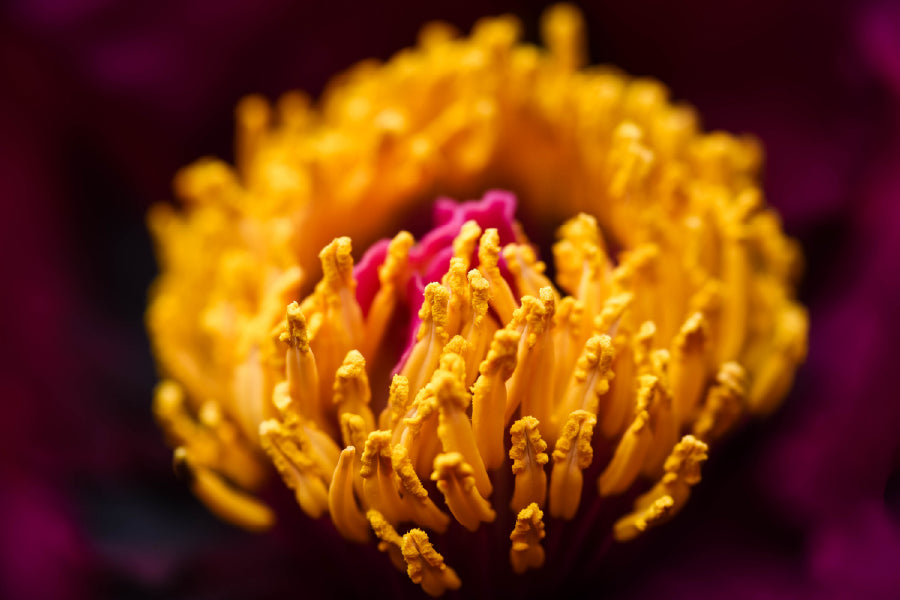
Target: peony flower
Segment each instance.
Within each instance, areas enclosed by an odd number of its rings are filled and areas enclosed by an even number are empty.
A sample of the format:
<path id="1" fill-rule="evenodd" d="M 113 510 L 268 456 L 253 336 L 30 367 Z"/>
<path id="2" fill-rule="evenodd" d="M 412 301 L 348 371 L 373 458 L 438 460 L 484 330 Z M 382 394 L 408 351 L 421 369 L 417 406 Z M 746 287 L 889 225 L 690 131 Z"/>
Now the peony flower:
<path id="1" fill-rule="evenodd" d="M 510 17 L 481 20 L 467 39 L 439 22 L 423 28 L 418 45 L 382 65 L 364 62 L 333 82 L 317 107 L 300 93 L 285 94 L 274 108 L 257 96 L 239 105 L 236 165 L 207 158 L 179 172 L 175 186 L 184 210 L 158 205 L 149 216 L 161 267 L 146 318 L 163 380 L 156 390 L 154 411 L 175 452 L 175 464 L 196 495 L 223 519 L 251 530 L 269 529 L 277 515 L 261 495 L 273 470 L 293 492 L 300 509 L 313 519 L 328 519 L 347 542 L 375 544 L 425 592 L 435 597 L 466 583 L 465 529 L 474 539 L 505 540 L 507 551 L 489 562 L 499 577 L 552 564 L 557 577 L 570 568 L 559 545 L 625 543 L 672 518 L 686 504 L 710 450 L 747 415 L 772 413 L 788 390 L 806 351 L 807 312 L 793 298 L 801 255 L 759 190 L 762 151 L 755 139 L 701 131 L 693 108 L 670 102 L 661 83 L 628 77 L 609 67 L 585 67 L 583 23 L 572 6 L 550 8 L 541 24 L 546 50 L 518 42 L 519 24 Z M 485 194 L 481 201 L 435 203 L 436 227 L 414 241 L 423 211 L 438 194 L 467 199 Z"/>

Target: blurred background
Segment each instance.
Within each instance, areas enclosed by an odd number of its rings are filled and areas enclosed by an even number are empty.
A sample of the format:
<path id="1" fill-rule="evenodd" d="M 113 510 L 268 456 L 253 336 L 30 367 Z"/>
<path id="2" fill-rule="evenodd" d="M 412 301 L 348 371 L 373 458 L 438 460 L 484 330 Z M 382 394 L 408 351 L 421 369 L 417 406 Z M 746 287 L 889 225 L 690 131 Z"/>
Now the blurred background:
<path id="1" fill-rule="evenodd" d="M 366 57 L 386 58 L 414 42 L 418 28 L 428 20 L 445 19 L 467 32 L 478 17 L 511 12 L 522 20 L 526 39 L 535 41 L 543 2 L 454 1 L 369 3 L 209 0 L 118 2 L 110 0 L 9 0 L 0 9 L 0 336 L 0 598 L 263 598 L 303 592 L 311 598 L 342 595 L 320 582 L 346 565 L 315 561 L 310 530 L 296 517 L 293 529 L 254 537 L 212 518 L 171 472 L 171 457 L 151 416 L 151 391 L 156 378 L 143 323 L 146 294 L 156 268 L 143 216 L 151 203 L 170 200 L 174 171 L 204 154 L 232 159 L 233 109 L 240 97 L 257 92 L 272 98 L 292 88 L 318 94 L 331 76 Z M 806 252 L 807 268 L 800 295 L 811 311 L 810 356 L 781 412 L 765 422 L 748 426 L 713 456 L 693 499 L 677 521 L 623 551 L 618 559 L 572 583 L 608 597 L 680 596 L 750 598 L 900 598 L 900 399 L 895 377 L 900 303 L 900 3 L 880 1 L 683 0 L 677 1 L 584 2 L 592 62 L 615 64 L 631 74 L 653 76 L 669 86 L 674 97 L 697 105 L 707 128 L 754 133 L 767 147 L 766 193 Z"/>

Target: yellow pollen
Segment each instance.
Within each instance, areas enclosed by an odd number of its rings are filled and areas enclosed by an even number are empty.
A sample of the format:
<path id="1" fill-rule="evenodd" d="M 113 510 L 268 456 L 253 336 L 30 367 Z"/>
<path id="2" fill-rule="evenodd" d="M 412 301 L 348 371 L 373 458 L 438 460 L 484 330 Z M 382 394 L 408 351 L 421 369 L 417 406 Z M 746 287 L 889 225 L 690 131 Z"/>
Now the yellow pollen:
<path id="1" fill-rule="evenodd" d="M 407 572 L 413 583 L 420 584 L 422 588 L 429 596 L 436 597 L 441 596 L 447 590 L 456 590 L 461 586 L 461 582 L 454 570 L 446 565 L 442 556 L 434 549 L 425 532 L 419 529 L 413 529 L 403 536 L 401 548 L 403 558 L 407 564 Z"/>

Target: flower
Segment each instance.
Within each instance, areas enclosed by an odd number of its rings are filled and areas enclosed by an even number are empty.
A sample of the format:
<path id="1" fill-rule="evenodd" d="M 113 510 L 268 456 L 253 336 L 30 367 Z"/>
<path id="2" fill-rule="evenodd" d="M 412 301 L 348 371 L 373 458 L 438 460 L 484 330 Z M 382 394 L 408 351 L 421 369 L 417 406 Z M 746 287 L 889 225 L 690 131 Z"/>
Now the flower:
<path id="1" fill-rule="evenodd" d="M 483 20 L 466 39 L 440 23 L 424 27 L 418 46 L 381 65 L 364 63 L 333 83 L 318 109 L 297 92 L 282 96 L 274 112 L 261 97 L 246 98 L 239 107 L 236 166 L 207 158 L 180 172 L 175 183 L 186 210 L 160 205 L 150 215 L 162 269 L 146 318 L 164 380 L 157 388 L 153 410 L 175 449 L 175 464 L 197 495 L 222 518 L 255 531 L 272 525 L 275 512 L 259 496 L 273 464 L 310 518 L 328 514 L 338 532 L 351 541 L 379 540 L 379 547 L 431 596 L 460 587 L 461 579 L 440 551 L 441 536 L 452 527 L 477 531 L 486 523 L 511 523 L 509 562 L 517 574 L 551 561 L 541 541 L 574 518 L 592 525 L 599 499 L 624 495 L 628 501 L 610 524 L 614 539 L 625 542 L 673 516 L 687 501 L 710 446 L 748 414 L 769 414 L 785 394 L 806 351 L 807 313 L 793 298 L 801 255 L 763 199 L 758 183 L 762 151 L 754 139 L 701 131 L 692 108 L 670 103 L 662 84 L 584 65 L 583 27 L 577 10 L 564 4 L 548 10 L 542 28 L 548 52 L 518 42 L 518 24 L 511 17 Z M 479 203 L 438 203 L 439 226 L 416 244 L 410 231 L 374 245 L 354 271 L 353 249 L 415 221 L 422 205 L 439 193 L 469 198 L 494 187 L 510 188 L 522 203 L 523 223 L 513 222 L 513 195 L 491 192 Z M 547 241 L 546 223 L 560 223 L 552 250 L 556 275 L 550 278 L 538 252 Z M 417 337 L 401 358 L 404 322 Z M 585 472 L 598 482 L 585 487 Z"/>

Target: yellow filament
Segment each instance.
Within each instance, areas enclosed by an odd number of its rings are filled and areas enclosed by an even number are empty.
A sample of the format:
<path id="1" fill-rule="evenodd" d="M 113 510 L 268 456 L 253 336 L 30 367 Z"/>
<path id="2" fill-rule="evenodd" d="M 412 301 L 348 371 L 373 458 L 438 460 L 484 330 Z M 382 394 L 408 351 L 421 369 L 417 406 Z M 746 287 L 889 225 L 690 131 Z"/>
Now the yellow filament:
<path id="1" fill-rule="evenodd" d="M 358 506 L 354 494 L 354 466 L 356 462 L 356 447 L 349 446 L 342 451 L 328 491 L 328 508 L 332 521 L 339 533 L 346 538 L 359 543 L 367 543 L 370 539 L 368 523 Z"/>
<path id="2" fill-rule="evenodd" d="M 507 402 L 506 380 L 510 377 L 516 367 L 516 358 L 520 335 L 517 331 L 504 329 L 496 332 L 486 359 L 481 363 L 480 374 L 474 386 L 472 424 L 478 450 L 487 469 L 498 469 L 506 459 L 506 452 L 503 445 L 505 426 L 504 414 Z"/>
<path id="3" fill-rule="evenodd" d="M 481 522 L 491 522 L 495 519 L 496 515 L 489 502 L 478 493 L 472 468 L 459 453 L 452 452 L 438 455 L 434 461 L 434 471 L 431 476 L 444 496 L 449 509 L 458 522 L 471 532 L 477 530 Z"/>

